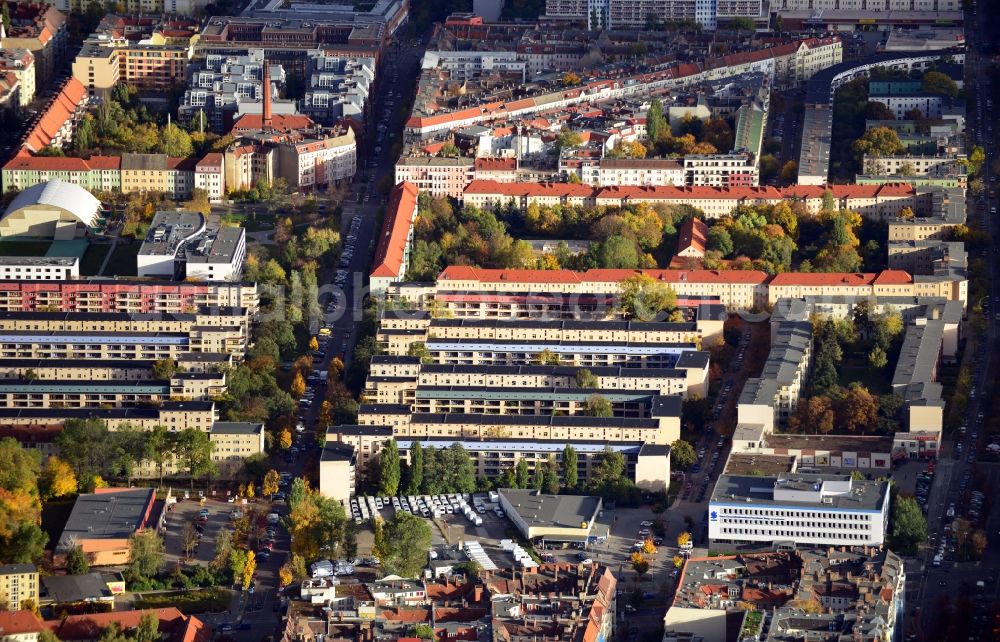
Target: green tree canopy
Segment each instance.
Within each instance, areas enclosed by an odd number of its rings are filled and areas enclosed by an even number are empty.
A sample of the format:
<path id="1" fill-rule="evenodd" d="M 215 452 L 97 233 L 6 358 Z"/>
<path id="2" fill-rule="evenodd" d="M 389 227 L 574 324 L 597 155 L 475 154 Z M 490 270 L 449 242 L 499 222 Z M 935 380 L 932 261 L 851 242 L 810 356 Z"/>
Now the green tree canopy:
<path id="1" fill-rule="evenodd" d="M 146 529 L 133 534 L 129 539 L 129 560 L 124 572 L 125 578 L 131 582 L 147 580 L 155 577 L 163 567 L 165 563 L 165 552 L 163 540 L 155 531 Z"/>
<path id="2" fill-rule="evenodd" d="M 382 572 L 407 578 L 418 578 L 426 562 L 426 556 L 431 544 L 431 532 L 427 521 L 404 511 L 398 511 L 384 524 L 382 541 L 376 543 L 376 554 L 382 563 Z"/>
<path id="3" fill-rule="evenodd" d="M 692 465 L 698 459 L 694 448 L 690 442 L 681 439 L 677 439 L 671 445 L 670 456 L 672 465 L 679 469 L 685 469 Z"/>
<path id="4" fill-rule="evenodd" d="M 957 96 L 959 92 L 958 85 L 951 77 L 944 73 L 936 71 L 928 71 L 924 76 L 922 82 L 922 92 L 948 96 L 953 98 Z"/>
<path id="5" fill-rule="evenodd" d="M 905 497 L 897 495 L 893 504 L 891 534 L 891 549 L 903 555 L 915 555 L 920 544 L 926 541 L 927 535 L 927 523 L 917 502 L 911 497 Z"/>
<path id="6" fill-rule="evenodd" d="M 394 496 L 398 493 L 400 481 L 400 463 L 398 447 L 394 439 L 389 439 L 379 455 L 379 479 L 378 490 L 380 495 L 385 496 Z"/>
<path id="7" fill-rule="evenodd" d="M 888 127 L 880 126 L 867 130 L 862 137 L 856 140 L 853 146 L 856 153 L 860 155 L 866 155 L 879 157 L 899 155 L 905 152 L 906 148 L 900 140 L 896 131 Z"/>

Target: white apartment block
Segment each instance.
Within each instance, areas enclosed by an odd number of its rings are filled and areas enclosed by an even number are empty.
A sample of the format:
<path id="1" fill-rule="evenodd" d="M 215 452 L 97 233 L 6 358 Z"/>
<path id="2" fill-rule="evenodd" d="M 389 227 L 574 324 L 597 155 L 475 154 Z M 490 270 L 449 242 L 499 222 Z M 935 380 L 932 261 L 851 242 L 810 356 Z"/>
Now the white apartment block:
<path id="1" fill-rule="evenodd" d="M 759 172 L 755 155 L 746 153 L 736 153 L 732 154 L 690 155 L 683 157 L 684 184 L 690 186 L 737 187 L 751 187 L 759 185 Z"/>
<path id="2" fill-rule="evenodd" d="M 344 118 L 356 119 L 361 124 L 364 120 L 375 78 L 376 64 L 374 58 L 344 58 L 322 50 L 317 50 L 309 53 L 309 65 L 308 86 L 302 104 L 302 112 L 321 122 L 331 122 Z"/>
<path id="3" fill-rule="evenodd" d="M 401 157 L 397 163 L 395 169 L 395 183 L 409 182 L 416 186 L 420 192 L 426 192 L 436 196 L 447 196 L 461 200 L 465 188 L 475 177 L 474 159 L 468 158 L 408 157 Z"/>
<path id="4" fill-rule="evenodd" d="M 686 21 L 698 21 L 706 30 L 716 29 L 717 18 L 747 17 L 756 18 L 761 15 L 762 7 L 760 0 L 662 0 L 546 0 L 546 17 L 579 20 L 586 20 L 589 29 L 610 28 L 645 28 L 652 19 L 662 24 Z"/>
<path id="5" fill-rule="evenodd" d="M 911 171 L 906 176 L 925 176 L 929 174 L 952 175 L 965 175 L 965 170 L 954 155 L 927 156 L 906 156 L 876 157 L 865 155 L 863 159 L 863 167 L 867 174 L 890 176 L 899 176 L 904 168 L 908 167 Z"/>
<path id="6" fill-rule="evenodd" d="M 886 540 L 890 496 L 888 481 L 853 480 L 847 475 L 818 475 L 798 473 L 789 473 L 779 477 L 741 476 L 721 475 L 709 501 L 709 538 L 714 543 L 746 543 L 789 544 L 809 546 L 881 546 Z"/>
<path id="7" fill-rule="evenodd" d="M 216 203 L 221 201 L 226 192 L 224 165 L 224 156 L 219 153 L 210 153 L 196 163 L 194 175 L 194 188 L 205 190 L 211 203 Z"/>
<path id="8" fill-rule="evenodd" d="M 282 143 L 278 149 L 278 162 L 280 175 L 285 178 L 290 186 L 307 189 L 319 185 L 335 184 L 343 180 L 352 178 L 356 172 L 357 162 L 357 153 L 356 140 L 353 130 L 349 126 L 341 135 L 318 139 L 312 138 L 294 142 Z"/>
<path id="9" fill-rule="evenodd" d="M 422 60 L 422 69 L 429 69 L 438 68 L 449 72 L 451 80 L 463 81 L 495 73 L 508 74 L 519 74 L 523 80 L 527 78 L 528 64 L 526 60 L 521 59 L 518 53 L 514 51 L 427 51 Z"/>
<path id="10" fill-rule="evenodd" d="M 819 10 L 876 11 L 961 11 L 963 6 L 960 0 L 778 0 L 772 8 L 779 10 Z"/>
<path id="11" fill-rule="evenodd" d="M 80 278 L 79 257 L 34 257 L 0 256 L 0 280 L 33 281 L 61 281 Z"/>
<path id="12" fill-rule="evenodd" d="M 942 111 L 945 106 L 950 106 L 950 100 L 943 96 L 927 94 L 892 95 L 874 94 L 868 97 L 870 101 L 884 104 L 893 112 L 897 120 L 904 119 L 906 112 L 916 109 L 920 110 L 924 118 L 938 119 L 942 117 Z"/>
<path id="13" fill-rule="evenodd" d="M 668 185 L 681 186 L 685 184 L 685 169 L 679 161 L 664 159 L 619 159 L 605 158 L 597 160 L 582 160 L 573 163 L 560 158 L 560 173 L 567 176 L 573 174 L 578 176 L 582 183 L 599 187 L 624 185 L 647 186 Z"/>

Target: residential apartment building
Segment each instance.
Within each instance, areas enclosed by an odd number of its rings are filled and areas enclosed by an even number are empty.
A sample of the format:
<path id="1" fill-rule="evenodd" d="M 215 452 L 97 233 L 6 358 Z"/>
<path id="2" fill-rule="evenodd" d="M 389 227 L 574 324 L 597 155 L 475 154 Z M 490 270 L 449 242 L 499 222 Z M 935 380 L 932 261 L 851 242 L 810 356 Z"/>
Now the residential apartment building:
<path id="1" fill-rule="evenodd" d="M 461 199 L 467 186 L 475 177 L 474 159 L 462 157 L 458 158 L 419 157 L 403 156 L 397 162 L 395 168 L 395 180 L 397 185 L 405 182 L 413 185 L 420 191 L 436 196 L 445 196 Z"/>
<path id="2" fill-rule="evenodd" d="M 690 186 L 743 187 L 753 187 L 759 185 L 759 174 L 756 155 L 747 153 L 734 153 L 730 154 L 696 155 L 688 155 L 683 158 L 684 184 Z"/>
<path id="3" fill-rule="evenodd" d="M 776 325 L 770 351 L 759 376 L 747 379 L 738 400 L 737 409 L 739 424 L 762 424 L 772 431 L 784 423 L 796 409 L 810 369 L 812 350 L 813 327 L 810 321 L 784 321 Z"/>
<path id="4" fill-rule="evenodd" d="M 822 64 L 840 62 L 842 45 L 838 37 L 799 40 L 751 51 L 663 66 L 651 73 L 638 73 L 624 78 L 617 73 L 611 78 L 595 78 L 584 85 L 509 101 L 484 101 L 478 105 L 474 96 L 454 110 L 442 110 L 439 104 L 421 98 L 440 95 L 448 76 L 434 67 L 425 69 L 421 77 L 417 103 L 406 125 L 406 134 L 412 139 L 427 139 L 444 132 L 495 121 L 501 122 L 559 108 L 584 104 L 590 106 L 608 102 L 632 99 L 640 100 L 663 92 L 736 76 L 761 73 L 775 86 L 782 88 L 796 85 L 817 72 Z"/>
<path id="5" fill-rule="evenodd" d="M 926 11 L 962 11 L 962 3 L 958 0 L 855 0 L 848 5 L 837 0 L 780 0 L 776 7 L 782 10 L 835 10 L 839 9 L 875 12 L 891 11 L 895 12 Z"/>
<path id="6" fill-rule="evenodd" d="M 74 360 L 42 359 L 36 360 L 16 359 L 0 359 L 0 378 L 26 380 L 33 375 L 36 380 L 99 382 L 116 381 L 137 381 L 154 379 L 154 361 L 118 360 Z M 188 375 L 201 374 L 210 375 L 209 380 L 218 383 L 218 375 L 233 366 L 237 360 L 231 355 L 220 353 L 190 353 L 179 355 L 176 360 L 177 368 L 177 375 Z"/>
<path id="7" fill-rule="evenodd" d="M 137 407 L 156 404 L 171 400 L 209 400 L 225 392 L 225 376 L 220 373 L 180 373 L 168 380 L 102 381 L 98 382 L 67 381 L 43 379 L 25 380 L 0 379 L 0 408 L 94 408 Z"/>
<path id="8" fill-rule="evenodd" d="M 707 392 L 708 376 L 708 354 L 704 352 L 690 352 L 683 355 L 674 368 L 664 369 L 617 367 L 601 368 L 584 368 L 562 365 L 488 366 L 473 366 L 422 364 L 419 358 L 378 355 L 373 358 L 364 397 L 377 405 L 392 404 L 414 404 L 422 390 L 440 391 L 453 389 L 462 390 L 515 390 L 525 388 L 571 388 L 577 386 L 577 377 L 584 369 L 597 378 L 598 387 L 604 390 L 635 390 L 652 391 L 661 395 L 679 395 L 686 398 L 690 393 L 702 396 Z"/>
<path id="9" fill-rule="evenodd" d="M 847 639 L 892 640 L 901 638 L 906 610 L 906 576 L 904 560 L 887 548 L 855 545 L 689 558 L 682 566 L 675 593 L 664 620 L 664 642 L 722 639 L 728 624 L 769 642 L 783 642 L 833 636 Z M 821 612 L 807 613 L 801 607 L 803 603 L 817 604 Z M 753 613 L 768 612 L 768 617 L 754 619 Z"/>
<path id="10" fill-rule="evenodd" d="M 433 300 L 465 306 L 464 293 L 477 292 L 487 296 L 515 293 L 546 293 L 587 296 L 596 293 L 618 294 L 623 280 L 638 273 L 633 270 L 590 270 L 579 272 L 564 270 L 551 271 L 482 269 L 465 266 L 447 266 L 439 276 L 434 287 Z M 765 306 L 767 302 L 767 274 L 757 271 L 665 270 L 644 270 L 640 272 L 670 286 L 680 298 L 701 297 L 721 303 L 729 311 Z M 449 300 L 449 293 L 455 293 L 454 301 Z M 478 302 L 471 300 L 470 304 L 478 306 Z M 506 304 L 501 300 L 495 303 Z"/>
<path id="11" fill-rule="evenodd" d="M 27 133 L 22 146 L 22 152 L 37 153 L 49 147 L 61 148 L 72 142 L 75 129 L 86 110 L 88 99 L 85 87 L 72 77 L 67 79 L 56 96 L 37 120 L 31 130 Z"/>
<path id="12" fill-rule="evenodd" d="M 396 434 L 389 428 L 376 426 L 337 426 L 329 429 L 326 442 L 330 449 L 325 471 L 321 461 L 321 485 L 349 475 L 362 478 L 370 472 L 386 441 L 391 438 L 395 440 L 403 461 L 409 462 L 414 444 L 418 444 L 424 449 L 443 450 L 457 443 L 463 446 L 475 465 L 477 477 L 496 479 L 524 459 L 531 472 L 553 460 L 561 466 L 565 441 L 509 437 L 501 434 L 494 437 L 459 439 L 448 437 L 427 436 L 410 438 Z M 653 492 L 662 492 L 669 482 L 669 445 L 637 441 L 630 442 L 575 439 L 571 442 L 577 453 L 577 472 L 579 480 L 588 480 L 598 469 L 602 460 L 602 454 L 608 448 L 622 455 L 626 462 L 625 476 L 644 489 Z M 330 483 L 331 492 L 336 493 L 334 486 Z"/>
<path id="13" fill-rule="evenodd" d="M 302 106 L 302 112 L 318 122 L 332 124 L 343 119 L 349 119 L 356 124 L 363 125 L 369 113 L 370 103 L 370 95 L 374 89 L 376 62 L 375 58 L 351 58 L 333 55 L 319 49 L 309 53 L 309 65 L 308 84 Z"/>
<path id="14" fill-rule="evenodd" d="M 403 356 L 410 354 L 413 344 L 435 342 L 481 341 L 518 343 L 535 341 L 571 344 L 608 342 L 619 345 L 640 344 L 701 344 L 703 331 L 697 322 L 651 322 L 629 321 L 527 319 L 523 320 L 468 318 L 432 318 L 429 311 L 385 315 L 376 335 L 380 347 L 388 355 Z"/>
<path id="15" fill-rule="evenodd" d="M 186 71 L 193 54 L 193 45 L 198 35 L 198 23 L 176 17 L 164 20 L 148 15 L 122 15 L 108 14 L 85 41 L 72 66 L 73 76 L 86 87 L 90 95 L 104 97 L 121 81 L 144 91 L 168 91 L 185 82 Z"/>
<path id="16" fill-rule="evenodd" d="M 149 154 L 123 153 L 121 159 L 121 191 L 125 193 L 142 192 L 158 192 L 165 193 L 178 200 L 190 198 L 194 185 L 194 170 L 196 162 L 195 158 L 175 158 L 162 154 Z"/>
<path id="17" fill-rule="evenodd" d="M 226 55 L 210 54 L 206 56 L 200 68 L 191 73 L 189 86 L 178 109 L 178 117 L 186 121 L 202 113 L 206 119 L 206 125 L 219 134 L 229 131 L 244 103 L 262 103 L 264 90 L 264 49 L 252 49 L 241 55 Z M 285 81 L 285 70 L 279 65 L 267 63 L 272 98 L 277 96 L 278 87 L 283 86 Z"/>
<path id="18" fill-rule="evenodd" d="M 38 571 L 34 564 L 19 563 L 0 566 L 0 594 L 3 598 L 9 610 L 15 610 L 37 608 L 39 604 L 39 578 Z"/>
<path id="19" fill-rule="evenodd" d="M 923 117 L 935 119 L 941 118 L 943 108 L 950 106 L 950 101 L 947 97 L 936 94 L 928 94 L 918 92 L 910 94 L 870 94 L 870 101 L 882 103 L 892 111 L 897 119 L 907 118 L 906 114 L 913 110 L 919 110 Z"/>
<path id="20" fill-rule="evenodd" d="M 622 0 L 547 0 L 545 17 L 551 19 L 570 19 L 576 21 L 586 21 L 588 29 L 640 29 L 649 27 L 651 19 L 654 24 L 686 22 L 698 22 L 704 29 L 715 30 L 718 21 L 738 17 L 760 18 L 762 9 L 760 2 L 709 2 L 705 0 L 641 0 L 633 3 Z"/>
<path id="21" fill-rule="evenodd" d="M 5 29 L 3 44 L 4 49 L 26 49 L 34 56 L 35 87 L 47 86 L 54 74 L 56 66 L 62 63 L 67 53 L 68 41 L 68 33 L 65 14 L 48 4 L 24 2 L 14 2 L 5 0 L 9 11 L 10 19 L 10 27 Z"/>
<path id="22" fill-rule="evenodd" d="M 284 178 L 291 187 L 309 190 L 322 186 L 336 185 L 355 176 L 357 165 L 357 150 L 355 134 L 351 127 L 341 127 L 334 131 L 317 138 L 307 135 L 294 140 L 283 141 L 277 148 L 278 175 Z"/>
<path id="23" fill-rule="evenodd" d="M 357 474 L 355 448 L 337 440 L 328 435 L 319 458 L 319 483 L 318 490 L 321 495 L 346 503 L 354 494 L 356 486 Z"/>
<path id="24" fill-rule="evenodd" d="M 593 160 L 580 160 L 560 156 L 559 172 L 566 176 L 575 175 L 585 184 L 599 187 L 621 185 L 653 186 L 664 185 L 682 186 L 686 184 L 686 173 L 682 162 L 669 159 L 624 159 L 604 158 Z M 477 171 L 477 177 L 488 180 L 485 176 L 479 177 Z"/>
<path id="25" fill-rule="evenodd" d="M 396 438 L 396 444 L 404 461 L 409 462 L 413 446 L 418 443 L 424 449 L 442 450 L 456 443 L 461 445 L 472 460 L 476 468 L 476 476 L 495 480 L 506 471 L 515 468 L 522 459 L 527 463 L 529 471 L 533 472 L 553 460 L 562 469 L 564 443 L 548 441 L 534 441 L 530 439 L 511 439 L 502 437 L 459 441 L 424 437 L 419 439 Z M 601 441 L 573 441 L 573 447 L 577 454 L 577 478 L 583 480 L 591 479 L 597 472 L 607 448 L 622 455 L 625 461 L 624 476 L 644 490 L 651 492 L 663 492 L 670 483 L 670 446 L 637 442 L 608 444 Z M 352 441 L 348 435 L 346 442 Z"/>
<path id="26" fill-rule="evenodd" d="M 397 184 L 390 194 L 384 218 L 383 228 L 378 238 L 370 279 L 370 290 L 374 296 L 383 296 L 390 285 L 402 280 L 408 267 L 413 240 L 413 226 L 417 218 L 418 204 L 418 188 L 411 183 L 404 182 Z"/>
<path id="27" fill-rule="evenodd" d="M 0 315 L 0 358 L 37 359 L 129 359 L 152 360 L 175 357 L 188 352 L 216 352 L 240 355 L 245 350 L 248 332 L 248 318 L 244 311 L 233 315 L 234 311 L 218 314 L 135 315 L 124 313 L 85 313 L 7 312 Z"/>
<path id="28" fill-rule="evenodd" d="M 6 71 L 0 71 L 0 113 L 13 117 L 15 117 L 19 114 L 21 109 L 20 102 L 20 84 L 14 73 Z"/>
<path id="29" fill-rule="evenodd" d="M 0 260 L 0 279 L 6 280 L 10 279 L 19 280 L 52 280 L 75 279 L 80 278 L 79 257 L 34 257 L 2 256 Z"/>
<path id="30" fill-rule="evenodd" d="M 882 546 L 886 541 L 890 497 L 888 481 L 856 480 L 847 475 L 824 475 L 791 473 L 776 477 L 721 475 L 712 493 L 708 509 L 709 514 L 708 537 L 714 543 L 785 543 L 798 546 Z"/>
<path id="31" fill-rule="evenodd" d="M 798 184 L 812 186 L 827 184 L 828 180 L 833 123 L 832 105 L 834 92 L 844 83 L 857 78 L 867 77 L 874 68 L 890 67 L 899 71 L 923 71 L 938 63 L 942 52 L 902 52 L 894 54 L 876 54 L 863 59 L 840 63 L 817 72 L 807 81 L 800 154 L 798 164 Z M 964 63 L 964 52 L 956 50 L 947 54 L 957 62 Z M 902 118 L 903 114 L 899 113 L 896 118 Z"/>
<path id="32" fill-rule="evenodd" d="M 57 312 L 39 311 L 21 312 L 17 311 L 0 313 L 0 331 L 14 332 L 18 330 L 36 332 L 117 332 L 154 333 L 196 333 L 201 331 L 218 332 L 234 332 L 238 335 L 246 335 L 250 322 L 247 311 L 239 308 L 206 309 L 193 313 L 153 313 L 149 314 L 125 312 L 91 313 L 87 312 Z"/>
<path id="33" fill-rule="evenodd" d="M 576 440 L 592 440 L 609 442 L 647 442 L 655 444 L 669 444 L 679 438 L 681 396 L 656 396 L 649 403 L 648 417 L 592 417 L 585 415 L 561 415 L 535 414 L 447 413 L 443 414 L 415 413 L 407 406 L 383 406 L 362 404 L 358 418 L 359 426 L 390 426 L 396 436 L 431 436 L 443 438 L 472 439 L 500 436 L 572 443 Z"/>
<path id="34" fill-rule="evenodd" d="M 18 107 L 22 109 L 28 106 L 35 97 L 36 89 L 36 74 L 34 64 L 34 55 L 26 48 L 10 48 L 5 46 L 0 52 L 0 75 L 12 74 L 16 80 L 17 88 Z"/>
<path id="35" fill-rule="evenodd" d="M 618 186 L 598 187 L 566 183 L 501 182 L 475 179 L 464 188 L 462 201 L 482 208 L 502 206 L 512 203 L 523 210 L 530 204 L 590 207 L 623 207 L 631 203 L 642 202 L 653 204 L 679 205 L 686 204 L 698 208 L 709 218 L 727 215 L 740 205 L 776 204 L 789 199 L 800 200 L 813 214 L 821 211 L 824 192 L 830 191 L 839 207 L 857 211 L 865 217 L 887 219 L 897 216 L 904 207 L 909 207 L 921 215 L 929 215 L 933 206 L 927 200 L 931 191 L 942 189 L 930 187 L 916 188 L 904 183 L 869 185 L 794 186 L 785 188 L 742 186 Z M 705 176 L 698 178 L 699 174 L 691 173 L 692 180 L 730 180 L 727 174 L 711 174 L 713 161 L 707 160 L 705 168 L 693 168 L 692 172 L 706 171 Z M 957 202 L 959 198 L 956 194 L 951 197 Z M 728 168 L 736 171 L 739 167 Z"/>
<path id="36" fill-rule="evenodd" d="M 207 154 L 196 163 L 194 174 L 194 188 L 204 190 L 210 202 L 215 203 L 221 202 L 226 193 L 224 161 L 223 153 L 212 152 Z"/>
<path id="37" fill-rule="evenodd" d="M 60 426 L 69 419 L 98 419 L 105 422 L 112 431 L 119 426 L 127 424 L 146 430 L 161 425 L 174 432 L 192 428 L 209 432 L 213 424 L 218 418 L 214 403 L 210 401 L 167 401 L 155 407 L 106 409 L 102 408 L 73 409 L 63 408 L 23 408 L 0 409 L 0 426 L 13 428 L 28 427 Z"/>
<path id="38" fill-rule="evenodd" d="M 17 280 L 0 281 L 0 312 L 44 312 L 48 311 L 106 313 L 188 313 L 204 309 L 241 308 L 250 313 L 256 312 L 259 306 L 259 297 L 256 284 L 247 282 L 226 282 L 192 281 L 177 282 L 150 280 L 65 280 L 53 282 L 24 282 Z"/>
<path id="39" fill-rule="evenodd" d="M 212 454 L 212 459 L 218 466 L 222 475 L 231 476 L 242 472 L 245 460 L 250 457 L 265 453 L 265 432 L 263 423 L 237 422 L 227 422 L 215 421 L 210 429 L 209 436 L 213 445 Z"/>
<path id="40" fill-rule="evenodd" d="M 121 191 L 121 156 L 92 156 L 87 159 L 67 157 L 34 156 L 23 150 L 4 165 L 2 171 L 3 188 L 5 192 L 15 190 L 21 191 L 38 184 L 58 179 L 68 183 L 72 183 L 91 191 Z"/>

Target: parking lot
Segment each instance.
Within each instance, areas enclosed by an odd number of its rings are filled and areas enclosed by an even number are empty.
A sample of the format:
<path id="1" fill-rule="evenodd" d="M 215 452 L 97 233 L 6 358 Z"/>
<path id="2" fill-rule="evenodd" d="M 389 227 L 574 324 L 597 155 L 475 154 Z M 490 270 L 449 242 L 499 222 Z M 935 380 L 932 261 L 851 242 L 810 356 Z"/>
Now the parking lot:
<path id="1" fill-rule="evenodd" d="M 178 561 L 186 559 L 183 549 L 185 528 L 189 524 L 200 529 L 201 538 L 191 557 L 191 561 L 206 564 L 214 558 L 215 554 L 214 540 L 221 529 L 231 530 L 230 514 L 234 508 L 234 504 L 216 500 L 205 500 L 203 507 L 196 498 L 180 501 L 170 507 L 165 523 L 164 541 L 168 561 Z M 199 514 L 202 509 L 208 509 L 207 520 L 199 524 Z"/>
<path id="2" fill-rule="evenodd" d="M 629 626 L 647 630 L 659 626 L 676 577 L 673 559 L 678 552 L 676 537 L 688 527 L 680 515 L 671 516 L 669 511 L 659 515 L 654 514 L 649 507 L 603 510 L 597 529 L 610 529 L 610 537 L 591 544 L 585 552 L 573 547 L 536 550 L 543 560 L 576 564 L 588 559 L 611 568 L 620 581 L 619 618 L 628 617 Z M 507 516 L 499 517 L 496 512 L 498 505 L 482 494 L 475 494 L 465 501 L 471 506 L 479 499 L 484 511 L 474 513 L 482 519 L 480 526 L 473 523 L 461 511 L 445 512 L 433 518 L 432 547 L 456 546 L 471 541 L 478 542 L 490 560 L 500 567 L 517 565 L 511 552 L 501 547 L 501 539 L 519 539 L 519 534 Z M 358 553 L 362 556 L 371 555 L 373 542 L 370 518 L 376 514 L 385 520 L 391 519 L 395 511 L 391 498 L 384 498 L 379 509 L 367 511 L 368 517 L 360 519 L 358 538 Z M 650 566 L 649 571 L 639 577 L 632 568 L 630 558 L 636 547 L 646 536 L 660 540 L 656 553 L 647 556 Z M 656 520 L 663 527 L 660 535 L 652 524 Z M 358 498 L 358 513 L 361 503 L 369 504 L 367 498 Z"/>

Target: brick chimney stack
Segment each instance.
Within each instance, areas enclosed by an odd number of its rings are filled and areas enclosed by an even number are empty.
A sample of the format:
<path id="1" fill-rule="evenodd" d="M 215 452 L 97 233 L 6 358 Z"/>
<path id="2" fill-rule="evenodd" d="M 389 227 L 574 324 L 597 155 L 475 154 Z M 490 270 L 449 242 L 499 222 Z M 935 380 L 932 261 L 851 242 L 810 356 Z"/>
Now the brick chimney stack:
<path id="1" fill-rule="evenodd" d="M 269 74 L 269 67 L 265 58 L 263 65 L 263 100 L 262 123 L 262 129 L 266 131 L 270 129 L 272 123 L 271 88 Z"/>

